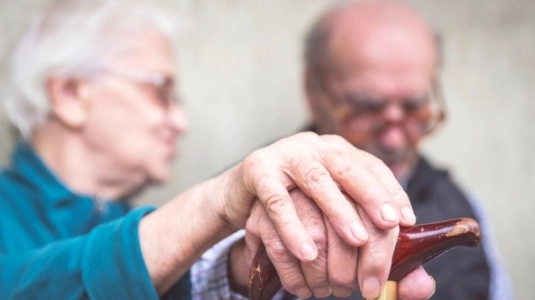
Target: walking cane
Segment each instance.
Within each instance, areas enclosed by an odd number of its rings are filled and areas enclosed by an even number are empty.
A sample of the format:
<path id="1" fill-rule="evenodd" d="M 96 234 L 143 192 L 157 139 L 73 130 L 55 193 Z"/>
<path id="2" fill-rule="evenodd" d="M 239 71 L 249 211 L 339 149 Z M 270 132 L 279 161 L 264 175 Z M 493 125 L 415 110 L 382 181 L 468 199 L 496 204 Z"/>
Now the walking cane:
<path id="1" fill-rule="evenodd" d="M 367 300 L 397 300 L 397 282 L 410 272 L 422 264 L 447 250 L 457 246 L 465 246 L 474 247 L 479 243 L 480 237 L 479 225 L 474 219 L 462 218 L 401 228 L 393 256 L 390 274 L 387 282 L 381 294 L 378 298 Z M 280 279 L 263 246 L 256 253 L 250 272 L 249 293 L 251 300 L 270 300 L 282 287 Z"/>

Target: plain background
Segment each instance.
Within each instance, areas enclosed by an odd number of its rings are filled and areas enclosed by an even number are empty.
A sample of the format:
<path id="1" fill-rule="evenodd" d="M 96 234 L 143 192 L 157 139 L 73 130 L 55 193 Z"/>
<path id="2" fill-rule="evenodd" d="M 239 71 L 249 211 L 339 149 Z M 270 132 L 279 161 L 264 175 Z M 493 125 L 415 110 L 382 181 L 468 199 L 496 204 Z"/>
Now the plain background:
<path id="1" fill-rule="evenodd" d="M 512 277 L 517 299 L 535 299 L 532 270 L 535 265 L 535 235 L 532 230 L 535 195 L 535 135 L 533 123 L 535 119 L 535 65 L 535 0 L 440 0 L 430 1 L 410 1 L 444 36 L 444 67 L 442 79 L 449 113 L 447 124 L 426 142 L 425 151 L 438 164 L 449 169 L 458 182 L 469 192 L 481 198 L 489 214 L 499 251 Z M 193 21 L 190 35 L 183 39 L 178 53 L 181 90 L 191 122 L 191 131 L 180 143 L 180 157 L 173 167 L 173 176 L 166 185 L 150 189 L 137 200 L 138 204 L 161 204 L 193 184 L 216 174 L 230 166 L 258 147 L 297 131 L 305 125 L 307 113 L 301 90 L 301 45 L 305 31 L 318 14 L 335 1 L 319 0 L 224 0 L 159 0 L 171 9 L 184 9 Z M 4 76 L 8 54 L 31 14 L 49 1 L 43 0 L 0 0 L 0 76 Z M 0 163 L 6 163 L 13 141 L 7 123 L 2 115 L 0 119 Z"/>

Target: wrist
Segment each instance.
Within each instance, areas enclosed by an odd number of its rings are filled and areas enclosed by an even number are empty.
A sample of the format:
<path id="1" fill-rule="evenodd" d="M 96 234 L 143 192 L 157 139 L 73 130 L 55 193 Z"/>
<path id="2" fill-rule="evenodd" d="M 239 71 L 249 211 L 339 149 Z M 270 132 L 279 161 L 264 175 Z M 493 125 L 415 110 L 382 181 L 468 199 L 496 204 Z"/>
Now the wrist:
<path id="1" fill-rule="evenodd" d="M 217 214 L 221 220 L 230 230 L 235 231 L 239 229 L 243 229 L 249 216 L 253 201 L 255 199 L 254 195 L 247 190 L 244 183 L 242 164 L 239 164 L 214 179 L 211 186 L 212 194 L 208 188 L 207 193 L 212 195 L 218 195 L 213 204 Z"/>

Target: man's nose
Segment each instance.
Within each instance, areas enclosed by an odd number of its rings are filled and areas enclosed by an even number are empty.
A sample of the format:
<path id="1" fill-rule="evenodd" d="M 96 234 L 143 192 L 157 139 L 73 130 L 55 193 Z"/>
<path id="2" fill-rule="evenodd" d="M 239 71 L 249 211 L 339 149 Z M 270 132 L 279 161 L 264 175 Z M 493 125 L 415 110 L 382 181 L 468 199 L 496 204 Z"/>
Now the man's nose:
<path id="1" fill-rule="evenodd" d="M 384 126 L 381 134 L 379 140 L 380 144 L 384 147 L 391 150 L 403 148 L 406 144 L 406 138 L 402 123 L 405 117 L 405 113 L 403 107 L 398 103 L 394 102 L 390 102 L 384 109 L 382 113 L 381 118 L 383 118 Z"/>

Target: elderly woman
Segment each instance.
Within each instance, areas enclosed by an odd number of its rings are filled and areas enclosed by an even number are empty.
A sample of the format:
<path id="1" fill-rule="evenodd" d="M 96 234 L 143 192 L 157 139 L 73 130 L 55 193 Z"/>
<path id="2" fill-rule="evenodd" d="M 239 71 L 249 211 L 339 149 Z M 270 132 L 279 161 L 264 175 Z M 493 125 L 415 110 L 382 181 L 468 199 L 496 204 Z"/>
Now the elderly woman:
<path id="1" fill-rule="evenodd" d="M 242 162 L 217 177 L 198 184 L 157 209 L 152 207 L 131 209 L 127 201 L 149 183 L 168 179 L 170 164 L 177 152 L 175 140 L 187 130 L 187 121 L 175 96 L 174 52 L 170 43 L 174 33 L 172 24 L 151 8 L 125 1 L 75 1 L 58 2 L 33 23 L 22 38 L 12 58 L 9 92 L 5 100 L 8 116 L 24 137 L 14 151 L 11 163 L 0 175 L 0 299 L 155 299 L 167 297 L 189 300 L 193 288 L 198 299 L 238 298 L 247 285 L 247 276 L 253 255 L 261 243 L 265 244 L 287 290 L 301 297 L 348 294 L 353 288 L 359 288 L 369 297 L 376 296 L 386 280 L 399 225 L 412 225 L 415 220 L 409 201 L 392 175 L 380 161 L 337 137 L 304 133 L 280 141 L 252 153 Z M 188 272 L 203 252 L 234 232 L 247 227 L 247 243 L 242 239 L 232 243 L 215 265 L 198 265 L 193 278 Z M 400 296 L 411 299 L 425 298 L 432 293 L 433 282 L 420 267 L 400 283 Z M 346 263 L 359 264 L 359 268 L 347 270 Z M 357 213 L 357 205 L 367 213 Z M 359 257 L 353 247 L 361 247 Z"/>

